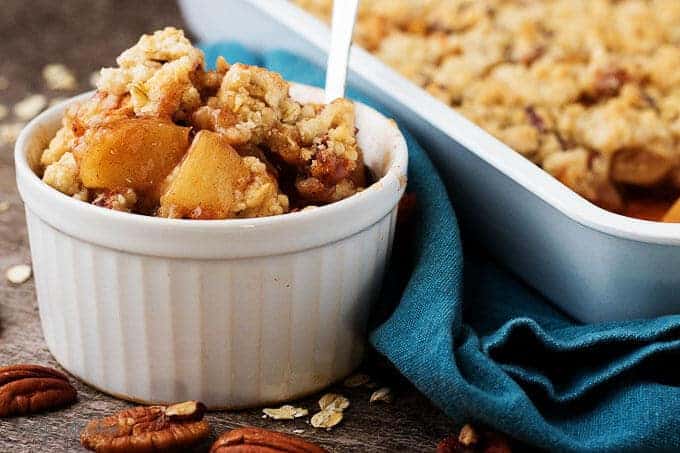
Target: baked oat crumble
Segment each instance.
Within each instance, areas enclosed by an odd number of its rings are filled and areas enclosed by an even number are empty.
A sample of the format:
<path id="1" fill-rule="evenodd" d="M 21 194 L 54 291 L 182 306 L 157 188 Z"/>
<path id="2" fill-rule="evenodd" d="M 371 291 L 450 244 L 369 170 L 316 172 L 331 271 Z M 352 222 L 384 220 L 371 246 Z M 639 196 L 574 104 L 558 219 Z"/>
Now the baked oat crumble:
<path id="1" fill-rule="evenodd" d="M 89 78 L 89 82 L 92 87 L 97 88 L 100 78 L 100 71 L 95 71 L 90 74 Z"/>
<path id="2" fill-rule="evenodd" d="M 640 196 L 657 198 L 669 204 L 680 195 L 680 70 L 680 1 L 674 0 L 430 0 L 366 0 L 361 2 L 355 40 L 392 67 L 541 167 L 590 201 L 613 211 L 626 213 Z M 299 5 L 327 21 L 330 17 L 332 0 L 295 0 Z"/>
<path id="3" fill-rule="evenodd" d="M 357 143 L 353 103 L 341 98 L 329 104 L 301 104 L 290 97 L 288 83 L 278 74 L 259 67 L 229 63 L 219 57 L 213 70 L 207 70 L 202 51 L 194 47 L 181 30 L 169 27 L 142 38 L 117 58 L 117 67 L 102 69 L 95 81 L 98 90 L 89 100 L 68 108 L 63 117 L 62 126 L 41 155 L 42 177 L 45 182 L 63 193 L 110 209 L 175 218 L 214 219 L 271 216 L 337 201 L 362 190 L 366 184 L 366 172 L 361 151 Z"/>

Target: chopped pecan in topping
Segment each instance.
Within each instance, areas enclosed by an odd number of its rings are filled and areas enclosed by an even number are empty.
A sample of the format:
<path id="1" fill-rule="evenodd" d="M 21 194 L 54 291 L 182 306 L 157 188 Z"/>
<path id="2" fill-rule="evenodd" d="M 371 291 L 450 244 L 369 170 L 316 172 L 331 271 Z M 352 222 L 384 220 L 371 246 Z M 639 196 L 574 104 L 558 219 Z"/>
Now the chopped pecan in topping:
<path id="1" fill-rule="evenodd" d="M 92 202 L 93 205 L 109 209 L 130 212 L 137 202 L 137 195 L 133 190 L 128 188 L 129 189 L 106 190 L 98 194 Z"/>
<path id="2" fill-rule="evenodd" d="M 530 105 L 525 108 L 525 112 L 530 122 L 539 132 L 544 133 L 546 129 L 545 123 L 542 117 L 538 114 L 533 106 Z"/>
<path id="3" fill-rule="evenodd" d="M 629 77 L 627 73 L 624 69 L 616 68 L 609 68 L 611 69 L 597 71 L 593 87 L 594 95 L 598 98 L 616 96 L 623 85 L 628 81 Z"/>
<path id="4" fill-rule="evenodd" d="M 38 365 L 24 364 L 0 367 L 0 417 L 6 417 L 34 413 L 61 407 L 73 403 L 76 399 L 76 391 L 64 374 L 56 370 Z"/>
<path id="5" fill-rule="evenodd" d="M 349 176 L 352 171 L 354 163 L 347 159 L 338 157 L 334 152 L 324 149 L 316 153 L 316 158 L 312 163 L 310 169 L 310 174 L 321 181 L 328 186 L 336 184 L 343 179 Z"/>

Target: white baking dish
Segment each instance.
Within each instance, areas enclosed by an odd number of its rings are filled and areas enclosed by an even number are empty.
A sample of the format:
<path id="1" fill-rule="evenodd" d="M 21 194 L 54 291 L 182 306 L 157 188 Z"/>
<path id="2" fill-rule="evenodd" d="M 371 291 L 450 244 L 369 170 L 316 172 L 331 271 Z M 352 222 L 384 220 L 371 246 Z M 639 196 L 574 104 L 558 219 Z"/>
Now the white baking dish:
<path id="1" fill-rule="evenodd" d="M 530 162 L 394 71 L 360 48 L 353 48 L 351 58 L 351 81 L 366 92 L 383 101 L 402 122 L 411 129 L 428 151 L 443 175 L 461 222 L 472 227 L 489 250 L 517 274 L 568 313 L 583 321 L 596 321 L 649 317 L 680 312 L 680 225 L 637 220 L 610 213 L 586 201 Z M 285 47 L 321 63 L 329 43 L 328 27 L 286 0 L 179 0 L 191 31 L 203 40 L 234 39 L 258 49 Z"/>
<path id="2" fill-rule="evenodd" d="M 167 403 L 191 399 L 201 400 L 211 408 L 237 408 L 289 400 L 318 390 L 347 375 L 361 362 L 367 316 L 380 284 L 392 241 L 398 201 L 404 191 L 407 163 L 406 143 L 395 124 L 367 106 L 357 105 L 358 138 L 368 166 L 381 179 L 363 191 L 345 200 L 311 210 L 266 218 L 206 221 L 167 219 L 111 211 L 69 198 L 43 183 L 31 169 L 58 128 L 65 108 L 80 97 L 46 111 L 26 126 L 16 143 L 15 160 L 18 187 L 25 204 L 40 315 L 46 344 L 58 362 L 71 373 L 103 391 L 127 399 Z M 323 102 L 323 91 L 297 84 L 290 91 L 297 100 Z"/>

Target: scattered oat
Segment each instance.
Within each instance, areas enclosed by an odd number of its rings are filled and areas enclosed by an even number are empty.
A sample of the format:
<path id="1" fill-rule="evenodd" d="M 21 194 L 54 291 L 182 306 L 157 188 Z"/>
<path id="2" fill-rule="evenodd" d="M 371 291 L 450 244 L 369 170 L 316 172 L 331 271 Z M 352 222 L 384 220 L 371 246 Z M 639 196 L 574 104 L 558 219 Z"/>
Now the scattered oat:
<path id="1" fill-rule="evenodd" d="M 22 264 L 18 265 L 14 265 L 7 270 L 5 274 L 7 279 L 10 283 L 17 284 L 21 284 L 27 281 L 31 277 L 32 271 L 31 267 L 29 265 Z"/>
<path id="2" fill-rule="evenodd" d="M 285 405 L 278 408 L 266 408 L 261 411 L 268 417 L 277 420 L 292 420 L 296 418 L 303 417 L 308 415 L 308 410 L 304 408 L 300 408 L 289 405 Z"/>
<path id="3" fill-rule="evenodd" d="M 311 425 L 315 428 L 324 428 L 329 430 L 341 422 L 343 418 L 343 414 L 342 411 L 330 410 L 323 410 L 315 414 L 311 419 Z"/>
<path id="4" fill-rule="evenodd" d="M 341 395 L 332 393 L 328 393 L 323 395 L 319 401 L 319 406 L 322 411 L 327 410 L 342 411 L 349 407 L 350 403 L 348 399 Z"/>
<path id="5" fill-rule="evenodd" d="M 343 384 L 345 387 L 352 388 L 359 387 L 368 384 L 370 381 L 370 377 L 365 374 L 355 374 L 345 379 Z"/>
<path id="6" fill-rule="evenodd" d="M 47 84 L 48 88 L 52 90 L 75 90 L 77 87 L 77 80 L 71 71 L 63 64 L 49 64 L 43 68 L 42 75 Z"/>
<path id="7" fill-rule="evenodd" d="M 7 201 L 1 201 L 0 204 L 0 213 L 3 213 L 9 210 L 10 206 L 10 203 Z"/>
<path id="8" fill-rule="evenodd" d="M 16 140 L 25 124 L 26 123 L 20 122 L 13 123 L 5 124 L 0 124 L 0 146 L 6 144 L 13 144 Z"/>
<path id="9" fill-rule="evenodd" d="M 16 117 L 26 121 L 33 118 L 45 108 L 47 104 L 47 100 L 45 96 L 40 94 L 35 94 L 27 97 L 15 105 L 13 110 Z"/>
<path id="10" fill-rule="evenodd" d="M 0 76 L 0 91 L 3 90 L 7 89 L 9 86 L 9 80 L 3 76 Z"/>
<path id="11" fill-rule="evenodd" d="M 468 447 L 476 445 L 479 441 L 479 436 L 475 430 L 470 424 L 466 424 L 460 429 L 458 440 L 463 446 Z"/>
<path id="12" fill-rule="evenodd" d="M 7 115 L 8 113 L 8 109 L 4 104 L 0 104 L 0 120 L 4 119 Z"/>
<path id="13" fill-rule="evenodd" d="M 63 97 L 56 97 L 51 99 L 50 100 L 48 106 L 51 107 L 67 100 L 69 98 Z"/>
<path id="14" fill-rule="evenodd" d="M 295 434 L 301 434 L 305 432 L 305 430 L 301 429 L 294 429 L 292 432 Z"/>
<path id="15" fill-rule="evenodd" d="M 100 79 L 100 71 L 95 71 L 93 72 L 92 72 L 89 78 L 89 81 L 92 87 L 96 88 L 98 83 Z"/>
<path id="16" fill-rule="evenodd" d="M 370 398 L 369 403 L 383 402 L 384 403 L 391 403 L 393 398 L 392 397 L 391 389 L 387 387 L 383 387 L 373 392 Z"/>

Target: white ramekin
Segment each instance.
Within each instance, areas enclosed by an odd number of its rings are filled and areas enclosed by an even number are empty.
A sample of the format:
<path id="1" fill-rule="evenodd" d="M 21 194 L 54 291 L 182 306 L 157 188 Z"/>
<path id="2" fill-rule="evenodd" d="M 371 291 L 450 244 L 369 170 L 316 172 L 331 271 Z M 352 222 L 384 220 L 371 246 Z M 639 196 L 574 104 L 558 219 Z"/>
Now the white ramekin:
<path id="1" fill-rule="evenodd" d="M 349 374 L 361 362 L 369 306 L 379 288 L 392 243 L 397 204 L 406 186 L 407 147 L 396 125 L 366 105 L 356 105 L 358 136 L 368 166 L 380 179 L 369 188 L 345 200 L 316 209 L 268 218 L 209 221 L 175 220 L 142 216 L 107 210 L 72 199 L 43 184 L 32 169 L 55 131 L 68 104 L 86 98 L 88 93 L 51 108 L 30 122 L 19 136 L 15 151 L 17 184 L 25 205 L 40 314 L 45 341 L 56 360 L 69 372 L 105 392 L 127 399 L 155 402 L 199 399 L 212 408 L 239 408 L 283 401 L 314 392 Z M 321 90 L 296 84 L 290 91 L 297 100 L 323 102 Z"/>

